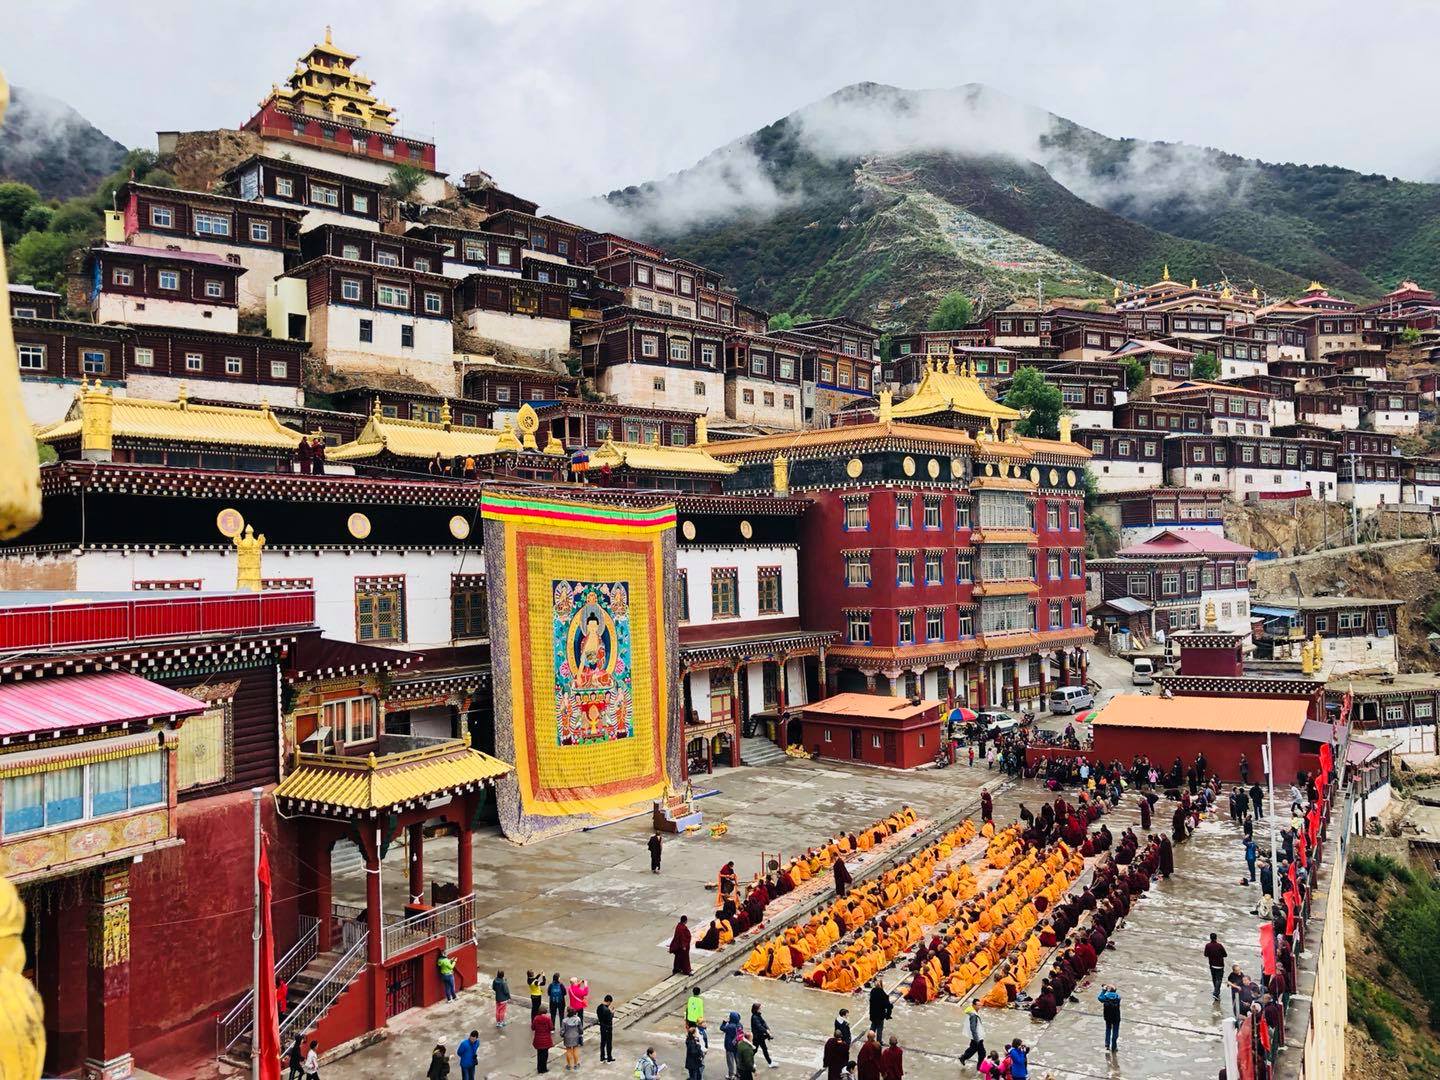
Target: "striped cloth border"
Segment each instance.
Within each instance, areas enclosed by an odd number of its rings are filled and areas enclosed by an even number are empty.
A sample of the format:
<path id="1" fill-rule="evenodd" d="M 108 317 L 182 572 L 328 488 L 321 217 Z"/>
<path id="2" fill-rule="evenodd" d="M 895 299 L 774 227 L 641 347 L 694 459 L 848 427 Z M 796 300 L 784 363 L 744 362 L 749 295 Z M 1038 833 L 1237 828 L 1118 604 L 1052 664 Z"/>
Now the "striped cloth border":
<path id="1" fill-rule="evenodd" d="M 574 525 L 602 528 L 621 528 L 627 531 L 661 531 L 674 528 L 677 518 L 676 506 L 672 503 L 646 508 L 602 505 L 532 496 L 485 493 L 481 501 L 481 514 L 484 519 L 499 520 L 528 519 L 538 521 L 565 522 Z"/>

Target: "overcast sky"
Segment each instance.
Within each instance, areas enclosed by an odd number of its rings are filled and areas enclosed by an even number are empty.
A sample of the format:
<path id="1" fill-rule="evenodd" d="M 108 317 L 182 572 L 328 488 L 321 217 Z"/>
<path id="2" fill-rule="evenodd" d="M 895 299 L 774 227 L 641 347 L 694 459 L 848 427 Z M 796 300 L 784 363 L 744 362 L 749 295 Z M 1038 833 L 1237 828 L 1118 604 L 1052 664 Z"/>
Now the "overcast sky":
<path id="1" fill-rule="evenodd" d="M 1440 68 L 1424 55 L 1440 26 L 1440 6 L 1423 0 L 1314 0 L 1306 5 L 1200 0 L 1170 5 L 1113 5 L 1037 0 L 761 0 L 630 4 L 556 0 L 413 0 L 400 4 L 248 0 L 244 3 L 60 0 L 9 0 L 0 33 L 0 66 L 11 82 L 63 99 L 113 137 L 131 146 L 153 147 L 155 130 L 237 126 L 331 21 L 336 45 L 361 56 L 359 66 L 399 113 L 402 129 L 437 140 L 441 168 L 453 174 L 483 167 L 503 186 L 553 206 L 682 169 L 716 147 L 850 83 L 869 80 L 916 88 L 981 82 L 1111 135 L 1198 143 L 1271 160 L 1331 163 L 1418 179 L 1440 176 L 1440 140 L 1423 120 L 1440 94 Z"/>

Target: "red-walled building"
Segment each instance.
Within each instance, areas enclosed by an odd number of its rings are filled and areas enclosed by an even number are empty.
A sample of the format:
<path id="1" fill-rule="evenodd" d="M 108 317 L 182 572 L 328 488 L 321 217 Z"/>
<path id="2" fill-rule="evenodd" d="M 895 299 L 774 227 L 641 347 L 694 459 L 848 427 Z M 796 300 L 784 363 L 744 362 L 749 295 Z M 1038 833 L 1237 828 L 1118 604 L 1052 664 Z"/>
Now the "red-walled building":
<path id="1" fill-rule="evenodd" d="M 865 691 L 961 701 L 974 707 L 1034 705 L 1054 686 L 1082 681 L 1091 634 L 1084 611 L 1083 469 L 1090 453 L 1072 442 L 1019 438 L 1010 431 L 1016 414 L 988 400 L 974 375 L 931 370 L 917 395 L 893 409 L 885 392 L 877 422 L 717 443 L 712 455 L 740 466 L 725 482 L 728 491 L 770 491 L 779 459 L 784 459 L 789 489 L 808 495 L 814 503 L 802 526 L 801 615 L 805 625 L 838 632 L 839 642 L 827 650 L 826 691 Z"/>
<path id="2" fill-rule="evenodd" d="M 913 700 L 846 691 L 804 707 L 801 722 L 802 746 L 824 758 L 906 769 L 932 762 L 941 743 L 941 711 L 945 703 L 939 700 Z"/>

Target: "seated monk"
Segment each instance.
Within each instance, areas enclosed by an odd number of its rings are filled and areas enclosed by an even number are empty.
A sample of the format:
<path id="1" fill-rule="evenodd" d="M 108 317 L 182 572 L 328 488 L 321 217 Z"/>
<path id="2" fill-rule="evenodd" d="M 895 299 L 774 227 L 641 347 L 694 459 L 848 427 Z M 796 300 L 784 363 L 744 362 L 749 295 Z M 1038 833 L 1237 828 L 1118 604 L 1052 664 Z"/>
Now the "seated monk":
<path id="1" fill-rule="evenodd" d="M 790 973 L 793 969 L 790 949 L 786 945 L 781 944 L 772 947 L 771 958 L 768 968 L 764 973 L 768 976 L 778 978 Z"/>
<path id="2" fill-rule="evenodd" d="M 734 926 L 730 920 L 718 920 L 719 942 L 720 947 L 726 945 L 733 941 L 735 934 Z"/>
<path id="3" fill-rule="evenodd" d="M 929 1002 L 933 996 L 929 982 L 925 973 L 921 971 L 914 976 L 905 996 L 907 1001 L 918 1004 Z"/>
<path id="4" fill-rule="evenodd" d="M 718 919 L 712 919 L 706 931 L 695 943 L 697 948 L 705 950 L 717 950 L 722 943 Z"/>
<path id="5" fill-rule="evenodd" d="M 1007 975 L 997 980 L 992 986 L 990 990 L 979 999 L 979 1004 L 986 1007 L 999 1008 L 1008 1007 L 1016 998 L 1019 993 L 1014 980 Z"/>
<path id="6" fill-rule="evenodd" d="M 1048 980 L 1043 984 L 1041 994 L 1031 1003 L 1030 1012 L 1032 1017 L 1044 1021 L 1054 1020 L 1058 1010 L 1055 992 Z"/>
<path id="7" fill-rule="evenodd" d="M 753 949 L 740 969 L 748 974 L 761 975 L 768 969 L 770 962 L 770 954 L 774 951 L 774 946 L 762 945 Z"/>

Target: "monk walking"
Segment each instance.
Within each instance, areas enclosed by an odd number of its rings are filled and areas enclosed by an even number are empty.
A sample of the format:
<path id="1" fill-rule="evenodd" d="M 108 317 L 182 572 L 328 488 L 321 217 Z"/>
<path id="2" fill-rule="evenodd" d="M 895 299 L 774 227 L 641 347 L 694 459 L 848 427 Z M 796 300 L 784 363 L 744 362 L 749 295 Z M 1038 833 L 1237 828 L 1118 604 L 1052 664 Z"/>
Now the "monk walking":
<path id="1" fill-rule="evenodd" d="M 834 864 L 834 873 L 835 889 L 837 898 L 843 898 L 847 895 L 853 879 L 842 857 L 837 857 Z"/>
<path id="2" fill-rule="evenodd" d="M 651 872 L 658 875 L 661 869 L 662 843 L 661 838 L 657 830 L 650 838 L 647 845 L 649 851 Z"/>
<path id="3" fill-rule="evenodd" d="M 688 926 L 688 916 L 682 915 L 676 925 L 668 950 L 673 956 L 672 974 L 691 975 L 690 951 L 691 945 L 691 932 Z"/>
<path id="4" fill-rule="evenodd" d="M 871 1031 L 866 1034 L 865 1041 L 857 1055 L 857 1080 L 881 1080 L 881 1072 L 883 1052 L 875 1033 Z"/>
<path id="5" fill-rule="evenodd" d="M 892 1035 L 888 1041 L 888 1045 L 881 1055 L 880 1070 L 881 1080 L 902 1080 L 904 1072 L 903 1067 L 903 1052 L 898 1043 L 897 1037 Z"/>

